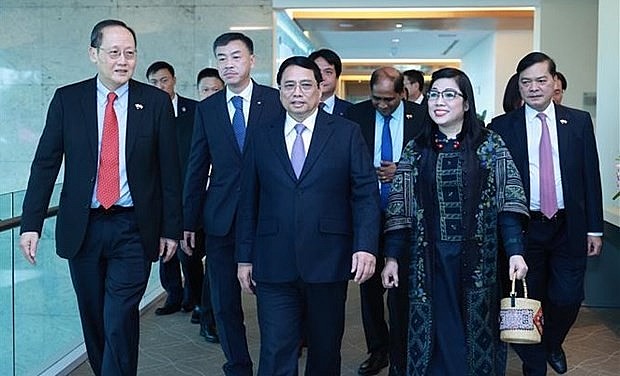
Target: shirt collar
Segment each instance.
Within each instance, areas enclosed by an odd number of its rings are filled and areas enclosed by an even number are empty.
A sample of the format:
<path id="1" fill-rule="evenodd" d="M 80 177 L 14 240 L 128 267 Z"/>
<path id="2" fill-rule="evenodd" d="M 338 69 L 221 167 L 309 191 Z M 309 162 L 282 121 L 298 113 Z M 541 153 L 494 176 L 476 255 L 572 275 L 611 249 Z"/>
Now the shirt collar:
<path id="1" fill-rule="evenodd" d="M 324 101 L 322 102 L 324 103 L 326 108 L 329 109 L 333 109 L 335 105 L 335 94 L 331 96 Z"/>
<path id="2" fill-rule="evenodd" d="M 394 124 L 401 124 L 402 118 L 403 120 L 404 110 L 404 101 L 401 100 L 399 105 L 398 106 L 393 112 L 391 115 L 391 119 L 394 120 Z M 376 110 L 376 118 L 381 120 L 382 122 L 383 120 L 383 116 L 380 112 Z"/>
<path id="3" fill-rule="evenodd" d="M 110 91 L 100 80 L 98 76 L 97 78 L 97 92 L 105 98 L 107 99 L 107 96 Z M 113 91 L 117 94 L 117 99 L 122 97 L 123 96 L 128 93 L 129 82 L 127 82 L 119 87 L 115 90 Z"/>
<path id="4" fill-rule="evenodd" d="M 525 115 L 526 119 L 528 122 L 532 122 L 537 116 L 537 115 L 542 112 L 536 110 L 528 105 L 526 103 L 525 106 Z M 542 111 L 550 121 L 555 119 L 555 109 L 554 102 L 550 100 L 550 103 L 544 111 Z"/>
<path id="5" fill-rule="evenodd" d="M 317 115 L 318 113 L 318 108 L 302 122 L 301 123 L 312 133 L 314 129 Z M 294 126 L 300 123 L 294 119 L 287 113 L 286 116 L 284 134 L 288 136 L 290 132 L 295 132 Z"/>
<path id="6" fill-rule="evenodd" d="M 232 97 L 236 96 L 240 96 L 243 98 L 244 102 L 248 103 L 252 100 L 251 99 L 253 88 L 253 82 L 254 81 L 250 80 L 250 84 L 238 94 L 234 93 L 227 87 L 226 90 L 226 101 L 227 103 L 231 101 Z"/>

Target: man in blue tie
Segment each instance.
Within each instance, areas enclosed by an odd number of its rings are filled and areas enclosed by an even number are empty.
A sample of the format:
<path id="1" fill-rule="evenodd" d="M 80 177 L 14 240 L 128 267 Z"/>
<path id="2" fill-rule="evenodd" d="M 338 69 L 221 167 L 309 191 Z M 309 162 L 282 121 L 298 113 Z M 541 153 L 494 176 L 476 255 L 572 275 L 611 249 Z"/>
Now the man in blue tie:
<path id="1" fill-rule="evenodd" d="M 373 159 L 376 170 L 377 186 L 380 192 L 382 213 L 385 208 L 392 180 L 402 149 L 420 130 L 424 116 L 424 107 L 405 100 L 404 79 L 402 74 L 393 67 L 381 67 L 373 72 L 370 80 L 371 99 L 351 106 L 345 113 L 346 117 L 360 124 L 363 135 Z M 375 375 L 388 365 L 388 354 L 391 365 L 389 376 L 405 375 L 406 318 L 407 306 L 406 285 L 390 290 L 388 294 L 388 302 L 390 331 L 384 319 L 384 290 L 380 274 L 376 273 L 372 278 L 360 286 L 362 318 L 369 356 L 360 366 L 359 375 Z M 378 270 L 383 267 L 382 242 L 381 236 L 377 264 Z M 382 230 L 383 222 L 377 224 Z"/>
<path id="2" fill-rule="evenodd" d="M 344 327 L 345 303 L 349 278 L 361 284 L 374 273 L 378 235 L 379 211 L 378 195 L 372 163 L 358 125 L 341 117 L 319 110 L 321 71 L 310 58 L 295 56 L 283 61 L 277 75 L 281 102 L 287 112 L 265 126 L 256 128 L 252 138 L 247 140 L 237 224 L 237 248 L 238 276 L 244 291 L 256 294 L 261 342 L 258 376 L 298 375 L 298 354 L 301 338 L 305 334 L 308 347 L 305 375 L 340 375 L 340 350 Z"/>
<path id="3" fill-rule="evenodd" d="M 219 73 L 227 87 L 200 102 L 196 107 L 194 130 L 184 190 L 184 240 L 180 246 L 195 248 L 195 233 L 202 219 L 208 248 L 207 257 L 209 261 L 208 275 L 211 287 L 213 309 L 220 341 L 227 360 L 223 367 L 225 375 L 252 375 L 252 363 L 248 350 L 241 300 L 241 292 L 237 275 L 237 265 L 234 258 L 235 246 L 235 219 L 241 187 L 240 178 L 243 165 L 242 158 L 247 141 L 253 129 L 269 123 L 269 119 L 280 114 L 281 108 L 276 89 L 254 83 L 249 74 L 255 63 L 252 40 L 242 33 L 225 33 L 215 39 L 213 46 Z"/>

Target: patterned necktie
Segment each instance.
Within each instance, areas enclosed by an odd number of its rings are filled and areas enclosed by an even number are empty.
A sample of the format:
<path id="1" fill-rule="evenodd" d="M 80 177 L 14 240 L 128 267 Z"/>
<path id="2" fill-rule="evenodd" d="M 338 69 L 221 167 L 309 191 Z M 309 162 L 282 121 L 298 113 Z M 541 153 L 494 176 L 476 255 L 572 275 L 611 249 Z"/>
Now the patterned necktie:
<path id="1" fill-rule="evenodd" d="M 392 117 L 391 115 L 383 115 L 384 121 L 382 133 L 381 150 L 381 161 L 393 161 L 393 153 L 392 144 L 391 133 L 389 125 Z M 387 203 L 391 185 L 390 183 L 382 183 L 380 187 L 381 208 L 385 210 Z"/>
<path id="2" fill-rule="evenodd" d="M 307 128 L 302 124 L 295 124 L 295 130 L 297 134 L 292 147 L 291 156 L 291 163 L 294 171 L 297 177 L 299 178 L 304 164 L 306 155 L 304 143 L 301 134 Z"/>
<path id="3" fill-rule="evenodd" d="M 240 150 L 243 151 L 244 142 L 246 130 L 245 121 L 243 110 L 243 98 L 240 96 L 234 96 L 231 100 L 235 110 L 232 121 L 233 130 Z"/>
<path id="4" fill-rule="evenodd" d="M 554 170 L 552 153 L 552 149 L 549 131 L 546 120 L 546 116 L 544 113 L 540 113 L 536 116 L 540 119 L 542 128 L 541 137 L 539 147 L 539 168 L 540 202 L 541 212 L 548 218 L 552 218 L 558 210 L 555 186 Z"/>
<path id="5" fill-rule="evenodd" d="M 109 92 L 107 98 L 107 103 L 105 108 L 103 130 L 101 145 L 97 189 L 96 195 L 98 200 L 103 207 L 107 209 L 116 203 L 120 197 L 119 158 L 119 132 L 117 119 L 113 104 L 118 96 L 113 92 Z"/>

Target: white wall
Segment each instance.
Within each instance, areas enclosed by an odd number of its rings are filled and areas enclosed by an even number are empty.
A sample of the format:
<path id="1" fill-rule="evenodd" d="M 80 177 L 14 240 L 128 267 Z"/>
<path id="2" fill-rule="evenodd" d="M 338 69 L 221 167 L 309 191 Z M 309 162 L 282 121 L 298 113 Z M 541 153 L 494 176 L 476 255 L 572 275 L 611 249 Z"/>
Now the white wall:
<path id="1" fill-rule="evenodd" d="M 495 36 L 495 116 L 504 113 L 502 103 L 506 84 L 511 76 L 515 73 L 518 61 L 525 55 L 533 50 L 533 31 L 519 31 L 515 30 L 509 31 L 503 30 L 497 32 Z"/>
<path id="2" fill-rule="evenodd" d="M 475 101 L 478 114 L 482 114 L 484 110 L 488 111 L 484 120 L 486 124 L 491 120 L 493 113 L 495 98 L 495 37 L 492 35 L 484 39 L 476 46 L 463 56 L 462 61 L 462 68 L 469 77 L 472 83 L 475 97 Z"/>

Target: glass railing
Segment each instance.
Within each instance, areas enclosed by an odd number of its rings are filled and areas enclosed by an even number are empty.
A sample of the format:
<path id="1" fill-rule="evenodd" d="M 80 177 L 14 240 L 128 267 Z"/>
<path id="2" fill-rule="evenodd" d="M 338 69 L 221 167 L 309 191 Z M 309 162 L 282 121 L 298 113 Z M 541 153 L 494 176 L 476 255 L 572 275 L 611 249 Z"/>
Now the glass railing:
<path id="1" fill-rule="evenodd" d="M 0 232 L 0 375 L 55 375 L 84 354 L 83 339 L 75 296 L 71 283 L 67 261 L 58 257 L 55 252 L 55 215 L 45 220 L 37 256 L 37 264 L 33 266 L 26 261 L 19 250 L 19 226 Z M 0 195 L 0 221 L 5 221 L 20 216 L 24 192 L 16 192 L 8 194 Z M 154 264 L 142 307 L 162 292 L 158 278 L 158 264 Z M 50 206 L 57 206 L 61 185 L 55 187 Z"/>

